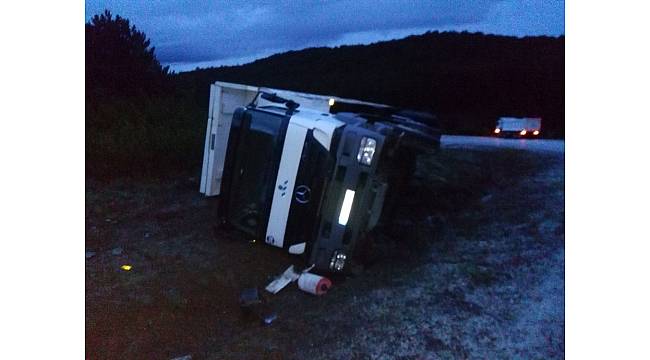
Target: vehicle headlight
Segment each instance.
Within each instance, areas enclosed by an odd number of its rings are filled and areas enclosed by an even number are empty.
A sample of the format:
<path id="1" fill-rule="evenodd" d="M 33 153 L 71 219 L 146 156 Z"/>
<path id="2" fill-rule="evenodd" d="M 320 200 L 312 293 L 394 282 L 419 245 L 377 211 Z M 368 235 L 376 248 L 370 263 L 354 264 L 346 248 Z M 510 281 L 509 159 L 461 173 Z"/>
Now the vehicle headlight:
<path id="1" fill-rule="evenodd" d="M 376 140 L 372 138 L 368 137 L 362 137 L 357 158 L 360 163 L 364 165 L 370 166 L 376 149 Z"/>
<path id="2" fill-rule="evenodd" d="M 335 251 L 331 259 L 330 264 L 330 269 L 334 271 L 340 271 L 344 268 L 347 256 L 342 252 L 340 251 Z"/>

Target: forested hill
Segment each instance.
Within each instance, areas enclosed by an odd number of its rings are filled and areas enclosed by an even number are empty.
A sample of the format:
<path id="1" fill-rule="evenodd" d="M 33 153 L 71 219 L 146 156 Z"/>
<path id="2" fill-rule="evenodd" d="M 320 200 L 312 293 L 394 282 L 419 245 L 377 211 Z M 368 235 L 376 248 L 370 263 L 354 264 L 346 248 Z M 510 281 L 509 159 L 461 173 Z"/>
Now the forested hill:
<path id="1" fill-rule="evenodd" d="M 176 79 L 182 87 L 193 89 L 197 101 L 208 106 L 209 84 L 217 80 L 347 97 L 430 111 L 439 115 L 446 133 L 489 134 L 499 116 L 539 116 L 543 118 L 543 135 L 550 137 L 564 137 L 564 37 L 527 37 L 521 38 L 473 33 L 429 32 L 421 35 L 367 45 L 343 46 L 332 48 L 312 48 L 278 54 L 244 65 L 194 70 L 176 75 Z"/>

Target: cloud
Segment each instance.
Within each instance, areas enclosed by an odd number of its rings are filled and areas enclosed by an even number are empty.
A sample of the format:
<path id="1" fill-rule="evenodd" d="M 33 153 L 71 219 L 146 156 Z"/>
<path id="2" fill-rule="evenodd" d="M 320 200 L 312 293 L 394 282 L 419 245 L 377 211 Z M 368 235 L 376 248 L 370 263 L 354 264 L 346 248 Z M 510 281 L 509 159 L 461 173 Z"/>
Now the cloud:
<path id="1" fill-rule="evenodd" d="M 195 63 L 227 63 L 237 59 L 253 59 L 263 54 L 315 46 L 329 46 L 350 43 L 365 43 L 399 37 L 432 29 L 479 28 L 493 17 L 509 9 L 509 1 L 481 0 L 451 1 L 404 1 L 370 0 L 304 1 L 245 2 L 233 1 L 216 2 L 212 1 L 115 1 L 87 0 L 86 5 L 86 19 L 106 8 L 128 19 L 151 38 L 158 57 L 164 63 L 170 64 Z"/>
<path id="2" fill-rule="evenodd" d="M 479 31 L 486 33 L 491 33 L 521 36 L 526 35 L 530 36 L 543 35 L 549 35 L 556 36 L 564 34 L 564 1 L 556 0 L 520 0 L 516 1 L 505 1 L 497 3 L 492 7 L 482 22 L 471 24 L 465 24 L 461 26 L 449 26 L 442 28 L 445 30 L 456 30 Z"/>

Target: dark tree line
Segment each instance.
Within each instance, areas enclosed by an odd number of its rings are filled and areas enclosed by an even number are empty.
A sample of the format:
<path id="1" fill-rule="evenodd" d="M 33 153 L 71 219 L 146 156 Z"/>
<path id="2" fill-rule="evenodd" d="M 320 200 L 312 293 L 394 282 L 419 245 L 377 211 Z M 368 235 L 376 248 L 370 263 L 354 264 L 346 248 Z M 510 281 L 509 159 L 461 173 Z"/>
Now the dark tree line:
<path id="1" fill-rule="evenodd" d="M 99 177 L 144 174 L 159 174 L 166 171 L 188 170 L 200 166 L 210 84 L 217 80 L 355 98 L 437 113 L 446 133 L 489 134 L 499 116 L 540 116 L 544 119 L 542 134 L 561 138 L 564 133 L 564 37 L 532 37 L 520 38 L 479 34 L 436 32 L 368 45 L 314 48 L 277 54 L 245 65 L 203 69 L 173 75 L 157 60 L 150 40 L 126 19 L 106 11 L 93 17 L 86 25 L 86 174 Z"/>
<path id="2" fill-rule="evenodd" d="M 178 75 L 179 82 L 183 87 L 194 88 L 198 104 L 207 104 L 209 83 L 219 80 L 349 97 L 435 112 L 440 118 L 447 133 L 485 134 L 491 132 L 498 116 L 542 116 L 544 134 L 555 137 L 564 137 L 564 37 L 528 37 L 520 38 L 477 33 L 431 32 L 422 35 L 368 45 L 344 46 L 333 48 L 313 48 L 279 54 L 244 65 L 204 69 Z"/>
<path id="3" fill-rule="evenodd" d="M 109 178 L 128 175 L 157 175 L 167 171 L 175 171 L 191 168 L 201 161 L 201 143 L 203 136 L 205 118 L 202 112 L 203 104 L 198 105 L 190 95 L 184 95 L 183 90 L 175 87 L 167 68 L 163 67 L 155 56 L 155 49 L 145 34 L 119 15 L 114 17 L 109 11 L 94 16 L 85 26 L 86 104 L 86 175 L 101 178 Z"/>
<path id="4" fill-rule="evenodd" d="M 118 15 L 114 17 L 107 9 L 104 13 L 93 16 L 85 26 L 85 75 L 87 100 L 94 101 L 117 97 L 127 97 L 158 93 L 168 79 L 168 67 L 163 67 L 155 56 L 155 47 L 152 47 L 150 41 L 143 32 L 139 30 L 126 19 Z"/>

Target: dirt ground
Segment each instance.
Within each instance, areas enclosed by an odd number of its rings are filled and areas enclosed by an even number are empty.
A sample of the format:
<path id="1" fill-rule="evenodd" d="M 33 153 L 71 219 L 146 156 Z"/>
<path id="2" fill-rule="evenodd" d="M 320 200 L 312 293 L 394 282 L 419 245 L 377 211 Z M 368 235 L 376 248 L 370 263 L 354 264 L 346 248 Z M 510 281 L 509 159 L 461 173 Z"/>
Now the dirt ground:
<path id="1" fill-rule="evenodd" d="M 303 265 L 301 259 L 215 227 L 218 199 L 203 197 L 198 191 L 198 173 L 182 174 L 161 180 L 86 181 L 86 358 L 167 359 L 191 354 L 192 359 L 349 359 L 564 358 L 564 154 L 531 153 L 512 150 L 443 149 L 420 160 L 412 188 L 397 209 L 395 222 L 378 230 L 368 266 L 358 275 L 335 279 L 331 291 L 322 298 L 303 293 L 293 283 L 276 295 L 263 294 L 268 305 L 279 317 L 269 325 L 243 316 L 237 300 L 242 288 L 263 287 L 290 264 Z M 132 265 L 131 271 L 121 270 L 121 265 Z"/>

